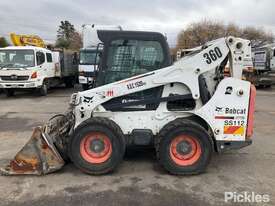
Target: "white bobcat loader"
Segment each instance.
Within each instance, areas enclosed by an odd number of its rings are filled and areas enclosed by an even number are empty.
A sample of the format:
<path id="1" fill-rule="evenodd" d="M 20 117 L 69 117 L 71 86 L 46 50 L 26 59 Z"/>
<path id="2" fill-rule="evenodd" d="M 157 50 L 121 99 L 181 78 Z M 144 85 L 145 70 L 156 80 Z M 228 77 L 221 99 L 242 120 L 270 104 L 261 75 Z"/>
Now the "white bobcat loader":
<path id="1" fill-rule="evenodd" d="M 36 128 L 31 139 L 7 166 L 1 169 L 2 173 L 7 175 L 18 174 L 46 174 L 60 169 L 69 159 L 81 170 L 90 174 L 103 174 L 114 170 L 123 159 L 125 148 L 130 145 L 154 145 L 159 162 L 168 171 L 173 174 L 197 174 L 205 171 L 213 152 L 221 152 L 225 150 L 240 148 L 251 144 L 251 137 L 253 130 L 253 117 L 256 92 L 255 88 L 250 82 L 241 80 L 243 70 L 247 65 L 251 65 L 251 49 L 249 40 L 231 37 L 223 38 L 207 43 L 188 55 L 171 65 L 168 45 L 162 34 L 150 32 L 109 31 L 98 31 L 98 37 L 104 43 L 104 47 L 97 79 L 97 87 L 86 91 L 76 93 L 72 95 L 69 110 L 65 113 L 54 117 L 42 127 Z M 230 63 L 231 77 L 224 78 L 223 71 L 228 59 Z"/>

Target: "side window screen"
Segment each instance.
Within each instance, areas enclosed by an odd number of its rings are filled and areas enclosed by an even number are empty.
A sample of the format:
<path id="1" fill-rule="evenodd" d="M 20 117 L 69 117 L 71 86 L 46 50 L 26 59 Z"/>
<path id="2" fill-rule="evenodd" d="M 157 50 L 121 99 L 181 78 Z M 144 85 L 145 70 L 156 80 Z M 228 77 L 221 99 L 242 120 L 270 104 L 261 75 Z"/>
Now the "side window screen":
<path id="1" fill-rule="evenodd" d="M 105 79 L 105 84 L 109 83 L 141 74 L 160 69 L 162 64 L 164 60 L 162 47 L 159 42 L 155 41 L 128 40 L 115 40 L 111 42 L 108 54 L 107 61 L 107 69 Z"/>
<path id="2" fill-rule="evenodd" d="M 44 63 L 45 61 L 45 54 L 42 52 L 38 52 L 36 53 L 37 65 L 40 65 Z"/>
<path id="3" fill-rule="evenodd" d="M 52 58 L 52 54 L 50 53 L 46 53 L 47 62 L 49 63 L 53 62 Z"/>

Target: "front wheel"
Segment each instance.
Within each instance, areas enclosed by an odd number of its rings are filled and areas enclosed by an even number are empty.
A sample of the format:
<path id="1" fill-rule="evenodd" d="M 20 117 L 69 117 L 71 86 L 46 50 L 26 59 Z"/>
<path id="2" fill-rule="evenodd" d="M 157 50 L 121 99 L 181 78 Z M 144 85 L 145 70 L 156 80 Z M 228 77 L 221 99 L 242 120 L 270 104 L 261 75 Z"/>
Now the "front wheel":
<path id="1" fill-rule="evenodd" d="M 85 121 L 76 129 L 72 138 L 69 144 L 69 152 L 70 158 L 75 165 L 81 170 L 86 173 L 98 175 L 107 173 L 113 171 L 119 164 L 121 162 L 124 155 L 126 144 L 122 132 L 118 126 L 112 121 L 106 118 L 95 117 Z"/>
<path id="2" fill-rule="evenodd" d="M 68 88 L 73 88 L 75 83 L 75 82 L 74 78 L 68 78 L 70 77 L 66 78 L 65 77 L 64 84 L 65 82 L 65 87 Z"/>
<path id="3" fill-rule="evenodd" d="M 198 124 L 192 121 L 188 120 L 181 119 L 177 119 L 167 124 L 163 129 L 162 129 L 156 142 L 156 146 L 157 156 L 161 165 L 168 171 L 173 174 L 184 175 L 194 174 L 198 174 L 204 172 L 210 160 L 212 152 L 212 141 L 206 130 Z"/>
<path id="4" fill-rule="evenodd" d="M 41 96 L 47 96 L 48 91 L 48 87 L 46 83 L 47 82 L 43 82 L 42 86 L 39 88 L 38 89 L 38 94 Z"/>
<path id="5" fill-rule="evenodd" d="M 87 84 L 82 84 L 82 90 L 84 91 L 89 89 L 89 85 Z"/>
<path id="6" fill-rule="evenodd" d="M 15 92 L 14 89 L 5 89 L 4 91 L 7 97 L 9 97 L 14 96 Z"/>

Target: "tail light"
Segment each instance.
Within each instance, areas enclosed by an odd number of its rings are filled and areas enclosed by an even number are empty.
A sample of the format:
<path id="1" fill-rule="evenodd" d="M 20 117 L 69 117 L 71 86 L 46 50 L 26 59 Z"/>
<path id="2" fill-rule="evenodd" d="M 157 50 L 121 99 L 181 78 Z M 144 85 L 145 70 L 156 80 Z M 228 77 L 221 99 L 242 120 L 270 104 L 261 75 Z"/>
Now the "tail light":
<path id="1" fill-rule="evenodd" d="M 37 72 L 36 71 L 32 73 L 31 78 L 32 79 L 37 78 Z"/>
<path id="2" fill-rule="evenodd" d="M 256 92 L 256 88 L 255 86 L 251 84 L 250 93 L 249 105 L 248 118 L 246 133 L 246 137 L 248 137 L 248 138 L 252 136 L 253 132 L 254 117 L 255 107 Z"/>

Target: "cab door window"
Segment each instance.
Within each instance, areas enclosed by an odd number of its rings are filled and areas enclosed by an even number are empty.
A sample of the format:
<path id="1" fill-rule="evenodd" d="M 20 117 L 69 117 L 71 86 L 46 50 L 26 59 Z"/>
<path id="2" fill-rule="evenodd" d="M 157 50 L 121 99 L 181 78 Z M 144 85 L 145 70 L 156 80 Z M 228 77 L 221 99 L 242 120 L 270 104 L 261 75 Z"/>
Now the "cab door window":
<path id="1" fill-rule="evenodd" d="M 45 61 L 45 54 L 42 52 L 36 52 L 36 55 L 37 65 L 40 65 L 44 63 Z"/>
<path id="2" fill-rule="evenodd" d="M 51 53 L 46 53 L 47 62 L 50 63 L 52 63 L 53 62 L 52 55 Z"/>
<path id="3" fill-rule="evenodd" d="M 115 40 L 111 42 L 108 54 L 107 61 L 107 65 L 105 79 L 105 84 L 109 83 L 141 74 L 160 69 L 163 63 L 164 59 L 164 54 L 162 47 L 160 43 L 155 41 L 131 40 Z"/>

